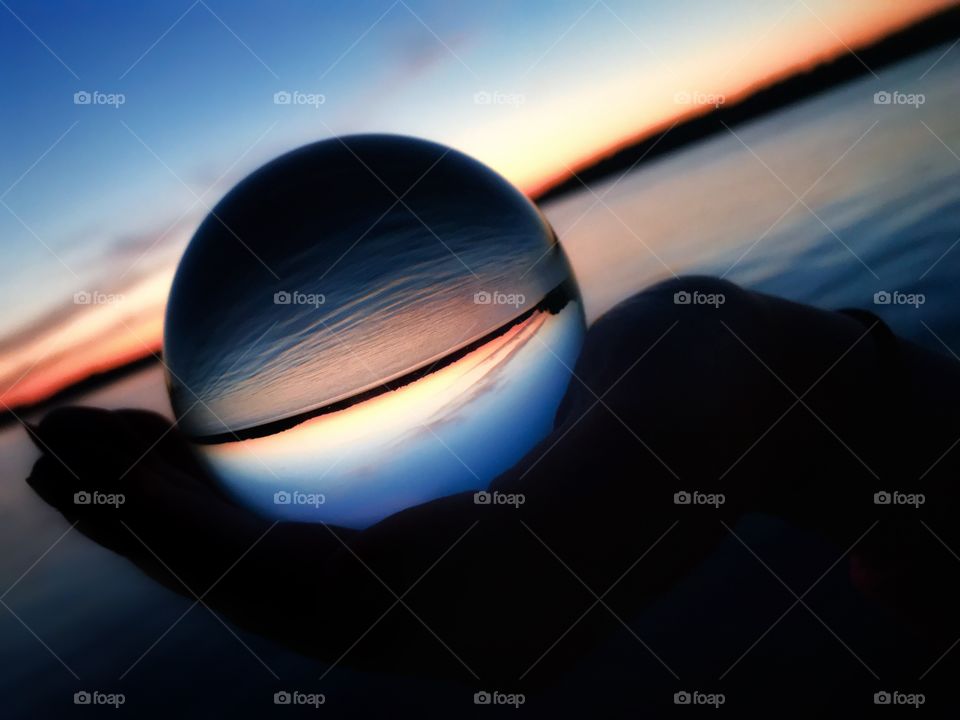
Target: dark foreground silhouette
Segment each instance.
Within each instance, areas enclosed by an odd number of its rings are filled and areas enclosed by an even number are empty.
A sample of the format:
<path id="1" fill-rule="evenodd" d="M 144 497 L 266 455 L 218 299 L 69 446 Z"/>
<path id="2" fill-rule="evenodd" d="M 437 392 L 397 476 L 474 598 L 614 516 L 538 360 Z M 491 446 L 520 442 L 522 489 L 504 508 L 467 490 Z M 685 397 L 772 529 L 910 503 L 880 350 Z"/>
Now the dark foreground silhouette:
<path id="1" fill-rule="evenodd" d="M 707 277 L 662 282 L 623 303 L 593 324 L 552 433 L 513 469 L 494 481 L 490 491 L 525 496 L 521 506 L 474 503 L 473 493 L 454 495 L 403 511 L 362 532 L 317 524 L 273 523 L 233 504 L 220 494 L 179 433 L 161 417 L 144 411 L 67 408 L 52 412 L 30 433 L 44 453 L 27 482 L 81 531 L 175 591 L 202 601 L 237 624 L 328 662 L 484 682 L 504 689 L 547 684 L 619 623 L 604 605 L 627 620 L 702 561 L 746 512 L 765 512 L 821 532 L 849 554 L 854 582 L 944 649 L 957 634 L 958 562 L 940 542 L 960 552 L 956 482 L 960 453 L 960 373 L 955 362 L 899 340 L 870 314 L 828 312 L 753 293 Z M 126 496 L 120 508 L 73 502 L 75 493 L 94 490 Z M 724 494 L 720 507 L 674 502 L 678 491 Z M 875 503 L 879 492 L 924 495 L 921 506 Z M 698 304 L 708 295 L 723 295 L 723 304 Z M 676 303 L 677 292 L 690 292 L 691 304 Z"/>

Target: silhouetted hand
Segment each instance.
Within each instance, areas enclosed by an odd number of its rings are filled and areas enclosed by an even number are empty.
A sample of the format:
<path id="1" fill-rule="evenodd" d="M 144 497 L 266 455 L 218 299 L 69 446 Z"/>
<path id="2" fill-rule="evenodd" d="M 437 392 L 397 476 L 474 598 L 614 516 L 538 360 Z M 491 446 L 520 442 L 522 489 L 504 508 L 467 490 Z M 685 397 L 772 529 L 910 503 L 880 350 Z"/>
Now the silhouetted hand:
<path id="1" fill-rule="evenodd" d="M 886 520 L 857 545 L 857 577 L 861 584 L 923 616 L 931 605 L 918 591 L 935 585 L 940 561 L 911 556 L 929 535 L 915 519 L 926 518 L 948 544 L 958 538 L 949 478 L 957 464 L 949 457 L 921 478 L 921 472 L 960 435 L 960 383 L 953 365 L 888 336 L 874 320 L 821 311 L 752 293 L 707 277 L 663 283 L 628 300 L 593 324 L 552 432 L 516 466 L 495 481 L 490 490 L 524 495 L 522 506 L 476 505 L 472 493 L 457 494 L 402 511 L 363 532 L 325 525 L 267 521 L 222 495 L 179 432 L 157 414 L 69 407 L 52 412 L 31 433 L 43 453 L 27 482 L 89 538 L 125 556 L 165 586 L 202 601 L 237 624 L 331 663 L 447 675 L 470 682 L 497 682 L 503 688 L 547 680 L 701 562 L 746 511 L 770 512 L 823 531 L 846 549 L 881 515 Z M 875 506 L 874 492 L 926 492 L 927 502 L 907 523 L 896 509 Z M 76 504 L 73 495 L 81 492 L 122 493 L 121 505 Z M 928 405 L 943 411 L 923 418 L 922 428 L 890 418 Z M 675 493 L 684 491 L 724 497 L 721 504 L 676 504 Z M 677 292 L 722 295 L 723 303 L 676 303 Z M 945 606 L 956 598 L 940 592 Z"/>

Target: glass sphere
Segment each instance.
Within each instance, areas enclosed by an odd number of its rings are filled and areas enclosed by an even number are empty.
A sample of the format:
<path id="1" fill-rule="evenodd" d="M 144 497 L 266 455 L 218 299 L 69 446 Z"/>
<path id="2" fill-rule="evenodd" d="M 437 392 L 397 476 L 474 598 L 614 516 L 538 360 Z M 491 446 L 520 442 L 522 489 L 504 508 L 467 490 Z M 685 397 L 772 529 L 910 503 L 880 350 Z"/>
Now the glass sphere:
<path id="1" fill-rule="evenodd" d="M 249 175 L 223 198 L 198 228 L 177 269 L 166 311 L 164 351 L 170 397 L 180 426 L 223 487 L 238 503 L 270 517 L 362 528 L 402 509 L 457 492 L 482 489 L 521 458 L 550 431 L 583 340 L 585 325 L 580 297 L 567 260 L 549 224 L 531 202 L 499 175 L 464 154 L 431 142 L 398 136 L 360 135 L 321 141 L 283 155 Z"/>

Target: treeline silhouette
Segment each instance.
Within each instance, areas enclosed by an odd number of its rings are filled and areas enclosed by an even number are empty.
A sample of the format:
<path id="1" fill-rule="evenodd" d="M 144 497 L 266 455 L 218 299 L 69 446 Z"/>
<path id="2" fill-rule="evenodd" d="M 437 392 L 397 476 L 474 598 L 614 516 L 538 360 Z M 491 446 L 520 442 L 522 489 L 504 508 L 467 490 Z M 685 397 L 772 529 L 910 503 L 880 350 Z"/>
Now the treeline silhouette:
<path id="1" fill-rule="evenodd" d="M 779 81 L 760 89 L 734 104 L 726 105 L 644 136 L 576 172 L 577 177 L 569 177 L 535 194 L 532 198 L 538 202 L 550 200 L 612 175 L 622 173 L 631 168 L 726 129 L 769 113 L 916 54 L 960 37 L 960 7 L 954 6 L 923 19 L 872 44 Z"/>

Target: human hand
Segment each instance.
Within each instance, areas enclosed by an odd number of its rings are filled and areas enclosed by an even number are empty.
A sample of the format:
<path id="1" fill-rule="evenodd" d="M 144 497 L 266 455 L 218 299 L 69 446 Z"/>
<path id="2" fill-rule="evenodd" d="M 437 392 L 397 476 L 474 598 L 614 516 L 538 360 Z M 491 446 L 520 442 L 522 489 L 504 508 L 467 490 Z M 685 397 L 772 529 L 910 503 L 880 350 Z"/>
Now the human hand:
<path id="1" fill-rule="evenodd" d="M 31 434 L 43 453 L 28 482 L 84 534 L 128 559 L 169 588 L 206 604 L 235 623 L 328 662 L 382 669 L 426 672 L 509 687 L 546 681 L 573 662 L 608 630 L 626 624 L 637 611 L 697 565 L 729 531 L 743 511 L 771 511 L 820 528 L 843 543 L 861 532 L 869 515 L 857 498 L 872 491 L 868 463 L 877 467 L 885 455 L 859 417 L 847 412 L 851 399 L 868 400 L 850 380 L 877 365 L 871 341 L 861 342 L 865 328 L 852 319 L 743 292 L 727 283 L 692 278 L 685 286 L 725 292 L 724 306 L 705 310 L 673 303 L 677 282 L 654 287 L 619 306 L 592 326 L 552 433 L 490 488 L 525 497 L 521 506 L 475 505 L 472 493 L 460 493 L 405 510 L 361 532 L 322 524 L 272 522 L 233 503 L 218 488 L 183 436 L 160 416 L 140 411 L 67 408 L 51 412 Z M 806 413 L 790 414 L 771 431 L 770 426 L 793 400 L 781 384 L 803 387 L 840 357 L 844 360 L 805 402 L 851 445 L 852 456 Z M 833 487 L 835 505 L 817 510 L 802 502 L 813 467 L 830 462 L 849 480 L 842 488 Z M 674 493 L 683 489 L 725 495 L 722 506 L 676 506 Z M 74 493 L 93 490 L 125 497 L 119 507 L 75 504 Z M 790 341 L 804 347 L 803 363 L 797 363 Z"/>

